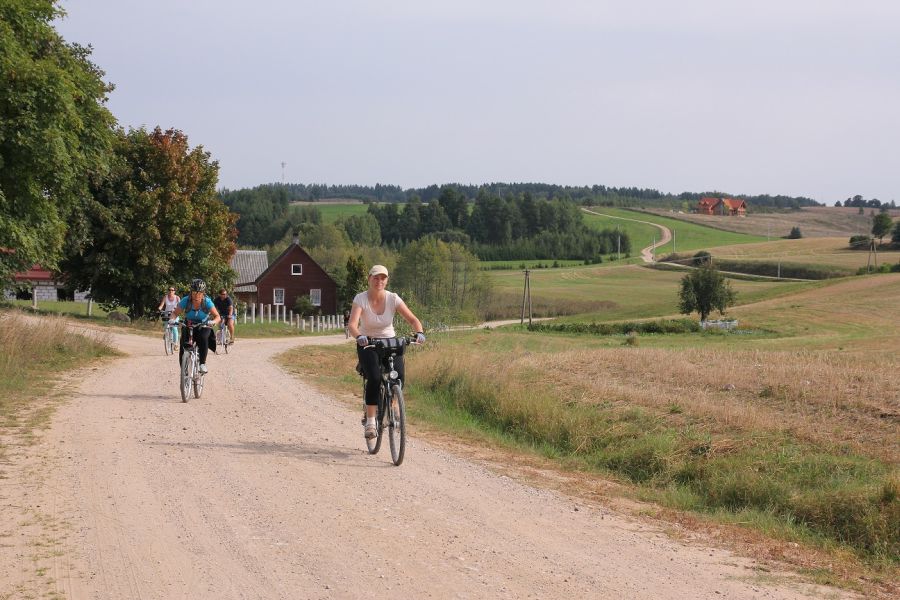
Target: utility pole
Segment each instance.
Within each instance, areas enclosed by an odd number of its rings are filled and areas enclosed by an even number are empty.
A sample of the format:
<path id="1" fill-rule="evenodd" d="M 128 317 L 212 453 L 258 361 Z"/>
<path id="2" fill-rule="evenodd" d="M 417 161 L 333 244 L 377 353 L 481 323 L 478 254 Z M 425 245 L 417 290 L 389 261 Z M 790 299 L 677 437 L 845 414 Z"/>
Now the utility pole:
<path id="1" fill-rule="evenodd" d="M 285 172 L 286 162 L 282 161 L 281 164 L 282 171 L 282 175 L 281 180 L 283 186 L 285 182 Z"/>
<path id="2" fill-rule="evenodd" d="M 520 324 L 524 324 L 526 306 L 527 304 L 528 311 L 529 327 L 532 323 L 532 306 L 530 290 L 530 269 L 525 269 L 524 273 L 525 277 L 524 281 L 523 298 L 522 310 Z"/>
<path id="3" fill-rule="evenodd" d="M 621 235 L 619 231 L 619 227 L 620 226 L 616 225 L 617 239 L 617 260 L 621 260 Z"/>
<path id="4" fill-rule="evenodd" d="M 673 249 L 672 251 L 673 255 L 677 253 L 676 250 L 676 246 L 675 239 L 676 231 L 673 227 L 672 234 L 672 243 Z"/>

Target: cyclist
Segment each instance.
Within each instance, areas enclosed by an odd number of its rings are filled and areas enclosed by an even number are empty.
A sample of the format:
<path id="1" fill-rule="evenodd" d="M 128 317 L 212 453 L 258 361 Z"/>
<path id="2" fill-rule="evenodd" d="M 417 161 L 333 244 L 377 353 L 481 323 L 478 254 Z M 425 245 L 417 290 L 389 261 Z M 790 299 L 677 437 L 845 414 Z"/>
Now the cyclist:
<path id="1" fill-rule="evenodd" d="M 234 343 L 234 327 L 235 317 L 234 304 L 231 298 L 229 297 L 226 288 L 221 288 L 218 296 L 213 301 L 217 310 L 226 323 L 229 333 L 229 343 Z"/>
<path id="2" fill-rule="evenodd" d="M 176 291 L 174 287 L 169 287 L 166 295 L 164 295 L 159 304 L 158 309 L 163 315 L 170 315 L 171 313 L 176 307 L 181 299 L 175 292 Z"/>
<path id="3" fill-rule="evenodd" d="M 200 278 L 193 280 L 190 285 L 190 294 L 180 301 L 173 314 L 173 319 L 184 312 L 185 318 L 184 329 L 182 333 L 182 341 L 179 352 L 179 365 L 181 362 L 185 348 L 184 344 L 188 338 L 187 324 L 189 320 L 193 325 L 193 337 L 199 348 L 200 373 L 207 373 L 208 369 L 205 364 L 210 346 L 210 329 L 199 326 L 211 318 L 206 324 L 213 327 L 219 323 L 221 319 L 219 314 L 213 303 L 206 295 L 206 283 Z M 213 337 L 212 346 L 215 343 Z"/>
<path id="4" fill-rule="evenodd" d="M 158 307 L 158 311 L 160 311 L 164 319 L 169 319 L 177 306 L 181 299 L 176 293 L 175 287 L 169 287 L 167 294 L 163 296 Z M 173 327 L 173 334 L 175 343 L 178 343 L 178 330 Z"/>
<path id="5" fill-rule="evenodd" d="M 365 438 L 370 439 L 376 437 L 376 411 L 381 378 L 381 358 L 374 348 L 367 348 L 375 339 L 396 338 L 393 322 L 395 313 L 399 313 L 410 325 L 416 333 L 416 343 L 425 343 L 425 337 L 421 323 L 404 302 L 397 294 L 386 290 L 388 271 L 383 265 L 373 265 L 368 274 L 368 290 L 356 295 L 353 301 L 348 325 L 349 333 L 356 338 L 358 359 L 367 382 L 365 393 L 366 416 L 365 425 Z M 395 357 L 394 366 L 402 382 L 404 378 L 404 365 L 402 352 Z"/>

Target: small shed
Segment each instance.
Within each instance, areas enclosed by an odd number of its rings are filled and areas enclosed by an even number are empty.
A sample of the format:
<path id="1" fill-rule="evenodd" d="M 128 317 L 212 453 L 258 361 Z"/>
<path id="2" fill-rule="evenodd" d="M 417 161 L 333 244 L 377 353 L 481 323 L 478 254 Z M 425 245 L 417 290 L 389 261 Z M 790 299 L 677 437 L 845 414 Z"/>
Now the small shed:
<path id="1" fill-rule="evenodd" d="M 297 298 L 305 295 L 309 297 L 312 304 L 319 307 L 322 314 L 332 315 L 337 313 L 337 284 L 320 265 L 315 262 L 299 244 L 299 239 L 295 236 L 291 245 L 278 257 L 269 266 L 255 281 L 257 292 L 257 302 L 264 304 L 273 304 L 279 306 L 286 306 L 288 310 L 293 309 Z"/>

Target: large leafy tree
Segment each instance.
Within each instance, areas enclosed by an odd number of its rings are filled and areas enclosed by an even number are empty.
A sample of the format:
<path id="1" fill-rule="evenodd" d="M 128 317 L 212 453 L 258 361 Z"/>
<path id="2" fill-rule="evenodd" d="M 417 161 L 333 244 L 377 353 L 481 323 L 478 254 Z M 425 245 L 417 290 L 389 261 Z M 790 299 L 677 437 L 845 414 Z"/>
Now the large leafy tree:
<path id="1" fill-rule="evenodd" d="M 90 49 L 66 43 L 52 26 L 52 21 L 64 13 L 54 0 L 3 0 L 0 4 L 0 288 L 16 272 L 38 263 L 54 269 L 62 255 L 65 238 L 78 239 L 67 229 L 67 222 L 86 193 L 89 179 L 100 176 L 106 171 L 115 119 L 104 105 L 112 87 L 102 81 L 103 72 L 89 60 Z"/>
<path id="2" fill-rule="evenodd" d="M 157 303 L 164 287 L 174 283 L 183 289 L 192 278 L 201 277 L 212 287 L 230 284 L 235 276 L 228 263 L 235 250 L 235 217 L 216 196 L 218 165 L 201 146 L 190 149 L 187 137 L 177 129 L 162 131 L 159 127 L 149 132 L 142 128 L 116 134 L 113 165 L 110 174 L 92 186 L 81 224 L 84 242 L 66 258 L 63 266 L 75 287 L 89 290 L 97 301 L 126 306 L 131 316 L 140 316 Z"/>
<path id="3" fill-rule="evenodd" d="M 695 311 L 700 313 L 700 321 L 705 321 L 714 309 L 723 314 L 728 307 L 734 304 L 736 293 L 722 274 L 712 266 L 707 265 L 695 269 L 683 277 L 681 284 L 679 308 L 681 313 L 688 314 Z"/>

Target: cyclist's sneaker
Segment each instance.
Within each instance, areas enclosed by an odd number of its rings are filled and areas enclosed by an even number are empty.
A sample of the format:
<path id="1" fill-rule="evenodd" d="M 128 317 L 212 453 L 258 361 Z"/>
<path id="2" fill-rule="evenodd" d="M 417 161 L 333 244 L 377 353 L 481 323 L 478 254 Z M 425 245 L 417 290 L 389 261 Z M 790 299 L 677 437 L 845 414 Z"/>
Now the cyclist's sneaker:
<path id="1" fill-rule="evenodd" d="M 205 374 L 208 373 L 208 369 L 206 365 L 205 364 L 201 364 L 200 366 L 199 364 L 199 370 L 201 374 Z"/>
<path id="2" fill-rule="evenodd" d="M 377 436 L 376 429 L 374 425 L 366 425 L 365 430 L 365 438 L 368 439 L 372 439 L 376 437 Z"/>

